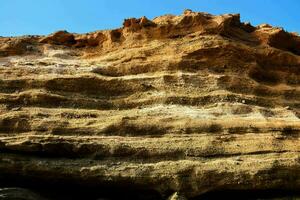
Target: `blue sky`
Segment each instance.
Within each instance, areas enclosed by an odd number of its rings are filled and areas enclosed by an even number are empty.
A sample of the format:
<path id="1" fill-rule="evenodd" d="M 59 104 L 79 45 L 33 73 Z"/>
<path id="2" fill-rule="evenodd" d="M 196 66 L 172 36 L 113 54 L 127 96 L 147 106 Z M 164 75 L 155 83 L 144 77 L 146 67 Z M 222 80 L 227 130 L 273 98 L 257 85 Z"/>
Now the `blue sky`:
<path id="1" fill-rule="evenodd" d="M 117 28 L 122 24 L 124 18 L 146 16 L 149 18 L 165 14 L 180 14 L 187 8 L 197 11 L 209 12 L 213 14 L 236 13 L 240 13 L 242 21 L 249 21 L 255 25 L 263 23 L 268 23 L 277 26 L 283 27 L 289 31 L 294 31 L 300 33 L 300 0 L 0 0 L 0 36 L 15 36 L 27 34 L 48 34 L 58 30 L 67 30 L 71 32 L 83 33 L 97 30 Z"/>

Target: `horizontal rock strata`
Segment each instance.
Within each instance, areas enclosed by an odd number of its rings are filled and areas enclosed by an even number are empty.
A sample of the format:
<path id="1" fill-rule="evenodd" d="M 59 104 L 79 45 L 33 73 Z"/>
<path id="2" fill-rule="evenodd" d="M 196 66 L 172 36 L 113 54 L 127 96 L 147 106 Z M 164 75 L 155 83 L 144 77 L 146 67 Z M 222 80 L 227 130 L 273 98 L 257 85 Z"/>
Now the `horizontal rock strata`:
<path id="1" fill-rule="evenodd" d="M 56 185 L 63 187 L 74 184 L 79 186 L 125 190 L 151 191 L 148 198 L 164 199 L 176 192 L 171 198 L 194 198 L 211 192 L 228 190 L 251 191 L 262 191 L 275 190 L 300 191 L 300 36 L 266 24 L 255 27 L 247 23 L 240 22 L 239 15 L 224 15 L 218 16 L 186 10 L 181 16 L 166 15 L 150 20 L 145 17 L 126 19 L 122 28 L 85 34 L 76 34 L 60 31 L 48 36 L 28 36 L 12 38 L 0 38 L 0 187 L 26 187 L 26 182 L 30 187 Z M 131 198 L 147 199 L 140 195 Z"/>

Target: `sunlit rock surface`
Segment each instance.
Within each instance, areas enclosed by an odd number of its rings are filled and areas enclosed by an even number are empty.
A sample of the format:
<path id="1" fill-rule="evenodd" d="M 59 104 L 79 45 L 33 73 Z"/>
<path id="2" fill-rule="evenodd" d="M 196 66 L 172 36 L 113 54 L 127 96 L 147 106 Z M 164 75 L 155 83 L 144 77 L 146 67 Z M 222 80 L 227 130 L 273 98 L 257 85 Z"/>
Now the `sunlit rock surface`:
<path id="1" fill-rule="evenodd" d="M 242 23 L 239 16 L 230 14 L 218 16 L 186 10 L 181 16 L 166 15 L 150 20 L 145 17 L 125 20 L 122 28 L 83 34 L 74 34 L 62 31 L 46 36 L 28 36 L 13 38 L 0 38 L 0 187 L 10 189 L 0 189 L 0 195 L 5 192 L 9 194 L 18 187 L 31 189 L 38 194 L 29 194 L 31 200 L 40 195 L 48 199 L 121 199 L 184 199 L 199 198 L 230 190 L 230 198 L 234 192 L 252 194 L 254 198 L 260 198 L 260 193 L 271 191 L 272 197 L 283 197 L 282 193 L 296 194 L 300 189 L 300 36 L 266 24 L 255 27 L 248 23 Z"/>

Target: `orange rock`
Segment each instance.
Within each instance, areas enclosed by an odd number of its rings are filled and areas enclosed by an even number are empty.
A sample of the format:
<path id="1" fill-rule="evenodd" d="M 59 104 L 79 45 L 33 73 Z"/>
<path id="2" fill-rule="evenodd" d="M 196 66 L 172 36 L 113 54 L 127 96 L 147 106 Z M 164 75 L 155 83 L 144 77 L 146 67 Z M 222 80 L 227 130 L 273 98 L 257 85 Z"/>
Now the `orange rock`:
<path id="1" fill-rule="evenodd" d="M 87 34 L 83 35 L 79 35 L 75 37 L 76 44 L 73 46 L 78 47 L 95 47 L 100 45 L 107 39 L 105 35 L 104 34 L 100 32 L 96 32 L 96 33 Z"/>
<path id="2" fill-rule="evenodd" d="M 41 39 L 40 42 L 43 43 L 54 44 L 59 45 L 63 45 L 70 46 L 76 43 L 74 37 L 74 35 L 65 31 L 59 31 Z"/>

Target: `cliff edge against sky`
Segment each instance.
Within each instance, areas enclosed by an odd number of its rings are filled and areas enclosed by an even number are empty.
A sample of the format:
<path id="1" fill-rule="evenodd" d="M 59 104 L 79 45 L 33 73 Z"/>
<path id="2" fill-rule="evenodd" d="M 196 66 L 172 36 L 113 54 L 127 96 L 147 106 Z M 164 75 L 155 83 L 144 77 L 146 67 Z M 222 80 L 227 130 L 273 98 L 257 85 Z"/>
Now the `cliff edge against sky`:
<path id="1" fill-rule="evenodd" d="M 83 34 L 76 34 L 60 31 L 47 36 L 29 36 L 0 39 L 0 188 L 14 187 L 29 189 L 48 199 L 96 199 L 103 196 L 109 199 L 116 199 L 119 194 L 132 199 L 161 199 L 198 198 L 209 193 L 227 191 L 300 191 L 300 36 L 266 24 L 255 27 L 248 23 L 241 22 L 238 14 L 230 14 L 217 16 L 187 10 L 180 16 L 166 15 L 150 20 L 145 17 L 126 19 L 122 28 Z M 0 189 L 0 194 L 10 196 L 8 189 Z M 41 199 L 30 193 L 28 199 Z"/>

